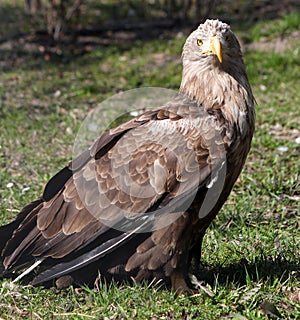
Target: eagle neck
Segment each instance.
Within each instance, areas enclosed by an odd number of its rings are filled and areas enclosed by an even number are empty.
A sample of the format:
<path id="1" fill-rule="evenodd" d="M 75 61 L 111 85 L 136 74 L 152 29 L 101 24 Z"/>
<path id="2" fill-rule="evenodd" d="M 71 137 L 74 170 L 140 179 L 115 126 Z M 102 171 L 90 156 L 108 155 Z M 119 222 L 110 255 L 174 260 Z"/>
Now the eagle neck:
<path id="1" fill-rule="evenodd" d="M 213 113 L 216 111 L 224 117 L 228 122 L 239 130 L 242 135 L 248 134 L 249 124 L 254 127 L 254 120 L 255 116 L 254 109 L 254 105 L 255 101 L 244 68 L 232 68 L 229 72 L 217 65 L 213 65 L 204 67 L 197 65 L 197 61 L 193 63 L 189 62 L 183 69 L 183 74 L 180 89 L 180 93 L 187 96 L 200 105 L 209 113 Z M 253 123 L 249 123 L 251 119 Z"/>

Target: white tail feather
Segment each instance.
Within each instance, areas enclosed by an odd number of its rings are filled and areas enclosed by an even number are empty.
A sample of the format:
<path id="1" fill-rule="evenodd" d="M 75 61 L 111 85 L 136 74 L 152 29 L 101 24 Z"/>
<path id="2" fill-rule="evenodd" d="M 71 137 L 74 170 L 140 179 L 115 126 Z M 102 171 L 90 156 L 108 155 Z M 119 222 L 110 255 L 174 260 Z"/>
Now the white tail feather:
<path id="1" fill-rule="evenodd" d="M 15 283 L 22 279 L 24 276 L 28 274 L 38 266 L 44 259 L 45 258 L 41 258 L 39 259 L 32 265 L 23 272 L 16 278 L 11 282 L 14 283 Z"/>

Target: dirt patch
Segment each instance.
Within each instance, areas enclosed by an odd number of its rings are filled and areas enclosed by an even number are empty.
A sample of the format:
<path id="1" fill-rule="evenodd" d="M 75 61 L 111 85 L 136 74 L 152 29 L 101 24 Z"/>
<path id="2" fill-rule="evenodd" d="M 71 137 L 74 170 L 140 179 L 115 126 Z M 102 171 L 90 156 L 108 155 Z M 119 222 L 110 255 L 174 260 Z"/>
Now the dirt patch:
<path id="1" fill-rule="evenodd" d="M 243 6 L 244 12 L 245 17 L 247 11 L 249 16 L 249 17 L 255 21 L 261 20 L 274 19 L 300 9 L 299 0 L 262 0 L 258 1 L 245 1 Z M 241 6 L 238 1 L 236 6 Z"/>
<path id="2" fill-rule="evenodd" d="M 281 124 L 277 123 L 276 124 L 271 126 L 267 124 L 262 124 L 261 127 L 267 128 L 270 135 L 271 135 L 278 139 L 285 141 L 295 142 L 298 137 L 300 137 L 300 130 L 293 128 L 295 129 L 287 128 L 283 127 Z"/>
<path id="3" fill-rule="evenodd" d="M 300 47 L 300 30 L 297 30 L 297 31 L 290 32 L 292 33 L 282 35 L 271 40 L 269 39 L 263 39 L 259 41 L 244 45 L 244 48 L 247 50 L 270 51 L 268 52 L 283 53 L 289 50 L 299 49 Z"/>

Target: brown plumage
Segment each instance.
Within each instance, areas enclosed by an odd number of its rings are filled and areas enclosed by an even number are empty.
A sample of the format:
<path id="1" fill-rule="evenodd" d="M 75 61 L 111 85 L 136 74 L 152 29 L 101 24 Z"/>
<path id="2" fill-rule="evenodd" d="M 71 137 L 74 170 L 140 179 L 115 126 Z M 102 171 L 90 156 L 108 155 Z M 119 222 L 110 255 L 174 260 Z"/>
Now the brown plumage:
<path id="1" fill-rule="evenodd" d="M 241 171 L 248 153 L 254 129 L 254 100 L 246 73 L 239 44 L 228 25 L 217 20 L 208 20 L 188 37 L 183 49 L 183 73 L 179 94 L 159 109 L 149 111 L 103 134 L 92 147 L 81 155 L 49 181 L 41 198 L 24 207 L 13 222 L 0 228 L 0 240 L 2 275 L 15 278 L 22 270 L 20 278 L 35 285 L 52 283 L 53 279 L 60 288 L 73 282 L 82 283 L 93 281 L 99 272 L 105 277 L 120 280 L 134 278 L 138 281 L 154 278 L 170 279 L 174 290 L 189 290 L 185 281 L 192 257 L 200 257 L 201 242 L 207 228 L 224 203 Z"/>

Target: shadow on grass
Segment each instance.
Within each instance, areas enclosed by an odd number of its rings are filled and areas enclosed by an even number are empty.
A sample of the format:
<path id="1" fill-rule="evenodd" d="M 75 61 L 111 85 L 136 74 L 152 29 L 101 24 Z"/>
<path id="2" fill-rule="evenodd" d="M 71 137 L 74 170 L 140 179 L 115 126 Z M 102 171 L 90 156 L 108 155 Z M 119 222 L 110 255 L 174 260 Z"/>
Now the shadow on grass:
<path id="1" fill-rule="evenodd" d="M 216 280 L 218 284 L 225 285 L 229 283 L 234 283 L 240 286 L 246 285 L 248 280 L 255 281 L 265 281 L 267 280 L 273 282 L 276 278 L 281 282 L 283 282 L 291 277 L 300 278 L 300 264 L 295 260 L 289 261 L 282 257 L 277 258 L 267 257 L 265 258 L 257 259 L 255 262 L 249 263 L 245 258 L 235 263 L 225 266 L 218 266 L 214 267 L 204 266 L 200 266 L 199 270 L 194 272 L 195 276 L 200 280 L 203 280 L 213 286 Z"/>
<path id="2" fill-rule="evenodd" d="M 147 41 L 153 39 L 174 37 L 178 31 L 186 30 L 187 35 L 201 21 L 201 17 L 192 19 L 178 19 L 176 12 L 169 16 L 165 8 L 157 5 L 152 1 L 129 1 L 113 2 L 104 3 L 97 1 L 91 1 L 83 5 L 81 16 L 80 26 L 70 25 L 59 42 L 54 41 L 46 32 L 46 18 L 41 13 L 33 15 L 26 13 L 23 7 L 23 2 L 17 2 L 18 5 L 7 2 L 1 5 L 0 16 L 0 71 L 13 71 L 20 67 L 26 70 L 39 69 L 42 63 L 67 63 L 96 48 L 102 48 L 113 45 L 120 51 L 128 49 L 133 41 Z M 225 4 L 216 7 L 211 17 L 217 17 L 226 22 L 238 24 L 236 28 L 248 30 L 254 21 L 267 19 L 265 14 L 269 12 L 268 19 L 273 19 L 297 9 L 297 5 L 291 0 L 280 1 L 278 0 L 264 6 L 258 3 L 250 4 L 246 1 L 241 1 L 238 11 Z M 134 12 L 134 16 L 130 16 L 130 12 Z"/>
<path id="3" fill-rule="evenodd" d="M 21 5 L 15 5 L 7 3 L 3 4 L 0 9 L 0 71 L 7 72 L 15 71 L 19 69 L 26 70 L 32 70 L 44 68 L 48 65 L 66 64 L 73 63 L 77 58 L 79 63 L 82 56 L 96 49 L 103 50 L 103 56 L 110 54 L 112 48 L 116 50 L 120 55 L 125 51 L 131 49 L 135 41 L 141 41 L 145 42 L 162 37 L 165 39 L 172 38 L 182 28 L 175 19 L 164 19 L 153 17 L 152 13 L 147 13 L 147 17 L 143 18 L 138 16 L 134 18 L 127 17 L 127 12 L 130 8 L 128 4 L 121 10 L 119 3 L 101 4 L 96 1 L 84 7 L 85 13 L 83 13 L 80 27 L 73 26 L 65 31 L 59 40 L 55 41 L 46 31 L 45 18 L 41 13 L 35 15 L 31 15 L 25 12 Z"/>

